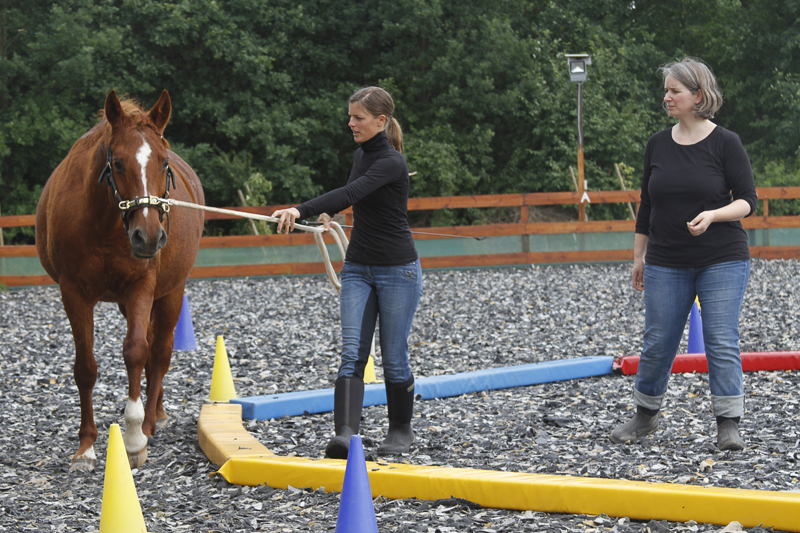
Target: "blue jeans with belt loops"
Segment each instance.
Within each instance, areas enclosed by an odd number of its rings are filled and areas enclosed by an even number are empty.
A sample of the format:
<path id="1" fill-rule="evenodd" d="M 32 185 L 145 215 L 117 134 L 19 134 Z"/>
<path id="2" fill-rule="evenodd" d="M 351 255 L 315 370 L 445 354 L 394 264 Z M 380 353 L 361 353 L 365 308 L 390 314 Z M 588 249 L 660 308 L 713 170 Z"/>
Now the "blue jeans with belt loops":
<path id="1" fill-rule="evenodd" d="M 644 273 L 645 293 L 645 335 L 634 390 L 634 404 L 650 409 L 660 409 L 670 375 L 672 366 L 687 320 L 696 296 L 699 300 L 714 415 L 731 418 L 742 416 L 744 411 L 743 378 L 739 342 L 739 315 L 750 271 L 750 260 L 721 263 L 698 268 L 673 268 L 645 265 Z"/>
<path id="2" fill-rule="evenodd" d="M 340 300 L 342 335 L 342 358 L 337 377 L 363 377 L 369 355 L 376 323 L 379 319 L 380 346 L 384 378 L 387 382 L 400 383 L 411 380 L 412 374 L 408 359 L 408 340 L 414 316 L 421 297 L 423 288 L 420 261 L 415 261 L 406 265 L 390 266 L 370 266 L 346 261 L 341 272 L 341 295 Z"/>

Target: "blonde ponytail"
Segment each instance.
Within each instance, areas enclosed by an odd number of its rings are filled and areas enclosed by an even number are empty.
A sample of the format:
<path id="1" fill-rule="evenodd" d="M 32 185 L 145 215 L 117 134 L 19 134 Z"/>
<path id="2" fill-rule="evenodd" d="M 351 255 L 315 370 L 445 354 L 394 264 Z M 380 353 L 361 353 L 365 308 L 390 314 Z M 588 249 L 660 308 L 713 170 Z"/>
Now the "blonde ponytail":
<path id="1" fill-rule="evenodd" d="M 387 122 L 385 129 L 386 134 L 389 141 L 393 148 L 403 154 L 403 134 L 399 122 L 392 116 Z"/>

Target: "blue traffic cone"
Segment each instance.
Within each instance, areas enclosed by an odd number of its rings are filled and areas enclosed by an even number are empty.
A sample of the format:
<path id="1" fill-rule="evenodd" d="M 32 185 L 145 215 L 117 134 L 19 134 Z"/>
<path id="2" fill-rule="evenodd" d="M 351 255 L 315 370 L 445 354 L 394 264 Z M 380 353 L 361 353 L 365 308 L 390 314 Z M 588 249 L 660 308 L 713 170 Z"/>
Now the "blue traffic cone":
<path id="1" fill-rule="evenodd" d="M 687 353 L 705 353 L 703 330 L 699 304 L 698 300 L 696 299 L 691 310 L 690 317 L 690 323 L 688 339 L 688 346 Z"/>
<path id="2" fill-rule="evenodd" d="M 187 294 L 184 294 L 182 306 L 178 322 L 176 326 L 174 338 L 173 350 L 196 350 L 197 346 L 194 332 Z"/>
<path id="3" fill-rule="evenodd" d="M 378 533 L 377 524 L 361 438 L 358 434 L 351 437 L 341 496 L 340 505 L 335 533 Z"/>

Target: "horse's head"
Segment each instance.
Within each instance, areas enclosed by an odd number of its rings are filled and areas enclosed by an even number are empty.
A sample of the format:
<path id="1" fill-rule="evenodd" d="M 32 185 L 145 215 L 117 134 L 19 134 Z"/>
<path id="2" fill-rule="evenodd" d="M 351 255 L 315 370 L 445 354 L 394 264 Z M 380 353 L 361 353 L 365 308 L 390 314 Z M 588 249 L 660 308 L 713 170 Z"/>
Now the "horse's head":
<path id="1" fill-rule="evenodd" d="M 163 132 L 170 118 L 171 110 L 171 101 L 166 89 L 150 111 L 146 113 L 133 104 L 121 102 L 113 89 L 106 98 L 104 110 L 106 119 L 111 127 L 111 136 L 106 149 L 106 166 L 101 175 L 112 189 L 122 211 L 122 220 L 129 238 L 134 256 L 141 258 L 153 258 L 166 244 L 169 225 L 169 206 L 166 202 L 171 179 L 174 187 L 174 177 L 169 166 L 168 145 L 163 136 Z"/>

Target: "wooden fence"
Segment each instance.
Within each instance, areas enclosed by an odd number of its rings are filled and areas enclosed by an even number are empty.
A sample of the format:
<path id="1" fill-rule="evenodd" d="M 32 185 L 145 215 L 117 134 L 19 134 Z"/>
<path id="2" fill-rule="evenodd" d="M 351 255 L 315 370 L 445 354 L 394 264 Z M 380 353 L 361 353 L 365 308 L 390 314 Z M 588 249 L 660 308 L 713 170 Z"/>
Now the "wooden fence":
<path id="1" fill-rule="evenodd" d="M 574 192 L 555 192 L 472 196 L 409 198 L 408 211 L 429 211 L 443 209 L 489 208 L 516 208 L 520 210 L 520 223 L 441 227 L 412 228 L 415 238 L 419 248 L 425 248 L 425 241 L 435 240 L 425 253 L 420 252 L 422 268 L 448 268 L 555 263 L 619 261 L 632 260 L 634 220 L 543 222 L 529 222 L 529 209 L 534 206 L 575 205 L 580 204 L 581 194 Z M 800 199 L 800 187 L 757 188 L 761 208 L 760 213 L 744 220 L 743 225 L 751 235 L 751 253 L 754 258 L 800 258 L 800 236 L 796 241 L 782 239 L 776 244 L 771 244 L 770 231 L 800 228 L 800 216 L 769 216 L 769 200 Z M 273 263 L 257 262 L 233 264 L 196 264 L 190 275 L 194 278 L 313 274 L 325 272 L 320 260 Z M 242 248 L 314 246 L 314 237 L 310 234 L 296 232 L 288 235 L 247 235 L 201 238 L 201 252 L 214 249 L 221 254 L 227 249 Z M 587 191 L 591 204 L 614 203 L 639 203 L 640 191 Z M 0 268 L 0 283 L 10 286 L 44 285 L 53 283 L 49 276 L 39 273 L 5 274 Z M 479 239 L 485 246 L 474 246 L 466 253 L 438 254 L 446 241 L 452 242 L 463 237 Z M 0 246 L 0 262 L 5 258 L 37 258 L 35 246 L 30 245 Z M 572 249 L 555 249 L 537 246 L 540 238 L 567 235 L 579 243 Z M 580 244 L 582 235 L 590 243 L 605 234 L 618 234 L 623 238 L 625 245 L 588 247 Z M 0 217 L 0 228 L 32 226 L 36 223 L 34 215 Z M 233 210 L 269 215 L 279 206 L 229 207 Z M 206 212 L 206 220 L 235 218 L 230 215 Z M 516 243 L 512 247 L 491 245 L 509 237 Z M 349 225 L 353 214 L 349 209 L 345 214 Z M 338 270 L 342 261 L 334 261 L 334 265 Z M 761 237 L 753 239 L 757 232 Z"/>

